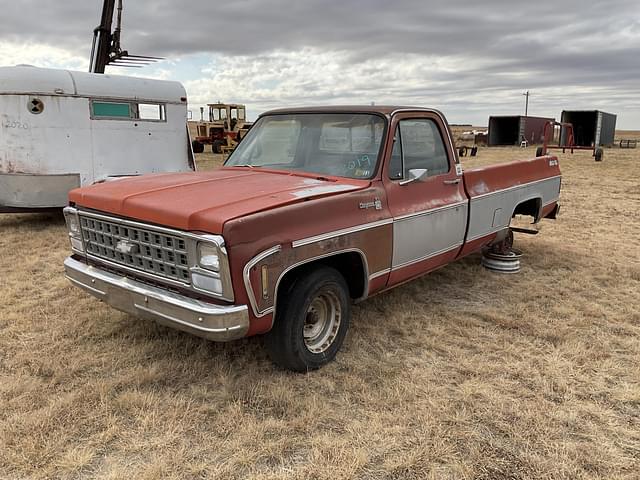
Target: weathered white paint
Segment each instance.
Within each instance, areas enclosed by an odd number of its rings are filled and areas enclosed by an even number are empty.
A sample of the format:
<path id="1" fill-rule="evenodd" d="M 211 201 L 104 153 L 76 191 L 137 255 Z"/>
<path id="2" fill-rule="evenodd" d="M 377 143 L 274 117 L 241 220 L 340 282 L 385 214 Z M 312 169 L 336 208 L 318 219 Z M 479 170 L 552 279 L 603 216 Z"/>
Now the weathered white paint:
<path id="1" fill-rule="evenodd" d="M 33 186 L 40 184 L 38 178 L 43 176 L 76 175 L 81 186 L 105 180 L 112 176 L 133 175 L 156 172 L 190 171 L 189 158 L 192 154 L 186 125 L 187 115 L 186 93 L 184 87 L 177 82 L 29 67 L 1 67 L 0 73 L 0 182 L 4 187 L 0 194 L 0 208 L 58 207 L 67 192 L 47 192 L 37 187 L 37 198 L 25 188 L 25 174 L 34 176 L 30 181 Z M 166 122 L 123 119 L 112 120 L 91 118 L 90 104 L 93 99 L 114 100 L 165 105 Z M 29 112 L 29 102 L 34 96 L 43 102 L 44 110 L 38 115 Z M 69 181 L 60 183 L 60 188 L 68 189 Z M 55 189 L 56 182 L 48 182 L 49 189 Z M 23 176 L 18 180 L 14 177 L 16 173 Z"/>

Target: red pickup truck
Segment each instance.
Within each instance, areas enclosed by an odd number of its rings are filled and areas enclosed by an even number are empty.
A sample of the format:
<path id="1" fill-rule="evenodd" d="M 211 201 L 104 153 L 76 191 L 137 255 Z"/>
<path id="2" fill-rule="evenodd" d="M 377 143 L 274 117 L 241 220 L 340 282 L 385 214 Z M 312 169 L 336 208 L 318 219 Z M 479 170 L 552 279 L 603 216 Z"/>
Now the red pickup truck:
<path id="1" fill-rule="evenodd" d="M 299 372 L 317 368 L 332 360 L 343 342 L 350 320 L 350 305 L 482 249 L 509 240 L 511 219 L 518 214 L 531 216 L 534 222 L 557 216 L 561 179 L 557 157 L 549 156 L 462 171 L 445 117 L 435 109 L 373 106 L 369 107 L 332 107 L 277 110 L 263 114 L 220 169 L 206 172 L 146 175 L 73 190 L 65 212 L 73 254 L 64 262 L 68 280 L 114 307 L 218 342 L 266 333 L 265 343 L 272 359 L 283 367 Z"/>

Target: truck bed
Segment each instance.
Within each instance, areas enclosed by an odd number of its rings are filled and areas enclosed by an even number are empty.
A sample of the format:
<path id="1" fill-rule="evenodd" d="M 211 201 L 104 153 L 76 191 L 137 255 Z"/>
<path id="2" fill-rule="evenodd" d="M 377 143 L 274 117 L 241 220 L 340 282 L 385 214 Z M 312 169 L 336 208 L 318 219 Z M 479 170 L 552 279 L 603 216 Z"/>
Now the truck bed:
<path id="1" fill-rule="evenodd" d="M 519 213 L 531 215 L 536 223 L 554 210 L 559 199 L 561 176 L 557 157 L 545 156 L 526 160 L 520 160 L 465 170 L 463 175 L 465 190 L 469 198 L 469 218 L 466 242 L 470 243 L 496 233 L 508 227 L 514 214 Z"/>

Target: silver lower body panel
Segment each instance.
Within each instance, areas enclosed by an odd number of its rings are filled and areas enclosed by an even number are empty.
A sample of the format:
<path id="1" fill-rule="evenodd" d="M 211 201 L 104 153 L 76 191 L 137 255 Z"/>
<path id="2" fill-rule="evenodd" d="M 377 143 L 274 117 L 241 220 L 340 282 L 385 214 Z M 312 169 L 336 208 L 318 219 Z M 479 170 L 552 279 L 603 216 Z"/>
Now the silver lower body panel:
<path id="1" fill-rule="evenodd" d="M 31 211 L 54 208 L 61 208 L 67 205 L 69 191 L 80 186 L 80 174 L 63 174 L 57 175 L 10 173 L 0 173 L 0 212 Z"/>
<path id="2" fill-rule="evenodd" d="M 202 337 L 214 341 L 228 341 L 244 337 L 249 329 L 248 307 L 244 305 L 232 305 L 226 306 L 208 303 L 156 287 L 88 265 L 69 256 L 64 263 L 66 277 L 74 284 L 118 310 Z"/>

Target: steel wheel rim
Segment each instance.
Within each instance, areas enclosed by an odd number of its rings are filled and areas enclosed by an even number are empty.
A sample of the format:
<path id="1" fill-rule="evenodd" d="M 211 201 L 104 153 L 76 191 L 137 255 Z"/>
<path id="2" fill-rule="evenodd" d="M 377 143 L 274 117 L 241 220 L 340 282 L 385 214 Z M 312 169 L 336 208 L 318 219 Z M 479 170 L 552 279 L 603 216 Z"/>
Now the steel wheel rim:
<path id="1" fill-rule="evenodd" d="M 305 316 L 305 321 L 303 327 L 303 335 L 305 344 L 308 350 L 313 353 L 323 353 L 332 345 L 337 335 L 341 321 L 342 308 L 338 296 L 332 290 L 323 290 L 310 303 Z"/>

